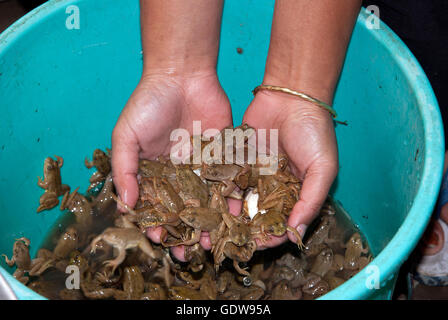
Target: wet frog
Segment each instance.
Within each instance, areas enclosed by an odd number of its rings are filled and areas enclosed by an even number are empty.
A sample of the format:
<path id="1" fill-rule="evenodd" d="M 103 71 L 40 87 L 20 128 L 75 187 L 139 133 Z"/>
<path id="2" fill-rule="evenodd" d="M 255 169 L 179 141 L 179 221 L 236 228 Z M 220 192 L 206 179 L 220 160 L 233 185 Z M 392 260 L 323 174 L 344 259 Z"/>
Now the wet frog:
<path id="1" fill-rule="evenodd" d="M 53 261 L 51 252 L 45 249 L 41 249 L 39 250 L 35 259 L 31 259 L 29 252 L 30 240 L 24 237 L 22 237 L 18 239 L 17 238 L 13 246 L 13 255 L 10 260 L 5 254 L 1 255 L 5 258 L 5 262 L 11 267 L 15 265 L 18 266 L 13 275 L 16 279 L 25 284 L 28 282 L 29 278 L 26 274 L 27 272 L 29 276 L 36 276 L 40 275 L 49 268 L 53 266 Z"/>
<path id="2" fill-rule="evenodd" d="M 200 240 L 201 231 L 209 232 L 211 240 L 214 236 L 217 231 L 222 221 L 222 214 L 217 210 L 212 208 L 196 207 L 187 207 L 179 213 L 179 218 L 187 225 L 194 229 L 191 239 L 187 239 L 181 244 L 188 245 L 192 245 L 196 243 Z M 213 246 L 213 240 L 212 243 Z"/>
<path id="3" fill-rule="evenodd" d="M 344 268 L 350 270 L 355 270 L 365 266 L 368 262 L 368 259 L 362 254 L 367 254 L 369 251 L 368 247 L 364 248 L 362 240 L 360 234 L 356 232 L 352 235 L 348 241 L 345 246 L 346 247 L 344 261 Z"/>
<path id="4" fill-rule="evenodd" d="M 191 168 L 185 165 L 180 165 L 175 167 L 176 171 L 176 179 L 177 183 L 176 187 L 179 191 L 179 195 L 183 200 L 187 204 L 192 201 L 199 201 L 199 205 L 202 207 L 207 207 L 208 201 L 209 191 L 207 185 L 202 181 L 200 177 L 195 174 L 191 169 Z"/>
<path id="5" fill-rule="evenodd" d="M 69 254 L 77 249 L 79 240 L 78 233 L 75 228 L 70 226 L 66 230 L 59 238 L 55 247 L 53 251 L 53 255 L 57 260 L 64 259 L 69 256 Z"/>
<path id="6" fill-rule="evenodd" d="M 13 254 L 10 260 L 5 254 L 2 254 L 8 266 L 13 267 L 14 265 L 18 266 L 13 275 L 16 279 L 25 284 L 28 282 L 29 278 L 25 274 L 31 267 L 31 259 L 29 251 L 30 240 L 24 237 L 15 240 L 13 247 Z"/>
<path id="7" fill-rule="evenodd" d="M 326 247 L 326 244 L 330 244 L 335 241 L 329 238 L 329 234 L 331 229 L 333 229 L 336 225 L 336 220 L 334 216 L 324 215 L 321 219 L 320 223 L 317 227 L 309 237 L 305 243 L 305 248 L 304 253 L 309 256 L 314 256 L 318 254 L 323 249 Z"/>
<path id="8" fill-rule="evenodd" d="M 287 224 L 286 217 L 280 211 L 273 208 L 269 210 L 265 213 L 261 212 L 257 213 L 250 223 L 251 231 L 253 237 L 259 239 L 263 245 L 268 242 L 271 236 L 281 237 L 288 231 L 294 234 L 297 240 L 297 245 L 300 251 L 304 248 L 300 235 L 297 230 L 288 225 Z"/>
<path id="9" fill-rule="evenodd" d="M 204 294 L 197 290 L 191 288 L 187 286 L 172 286 L 168 291 L 169 298 L 172 300 L 206 300 L 207 298 Z"/>
<path id="10" fill-rule="evenodd" d="M 188 268 L 193 272 L 198 272 L 202 270 L 206 261 L 206 258 L 205 251 L 199 243 L 197 243 L 191 246 L 185 246 L 184 256 L 187 261 L 189 261 L 189 263 Z"/>
<path id="11" fill-rule="evenodd" d="M 59 201 L 58 197 L 69 191 L 70 187 L 62 184 L 61 179 L 60 169 L 63 165 L 63 160 L 60 156 L 55 156 L 56 160 L 55 160 L 50 157 L 46 158 L 44 162 L 44 177 L 43 181 L 39 176 L 37 181 L 38 186 L 45 190 L 44 194 L 40 198 L 40 205 L 37 209 L 37 212 L 50 209 L 58 205 Z"/>
<path id="12" fill-rule="evenodd" d="M 323 249 L 316 257 L 311 269 L 311 272 L 316 274 L 320 276 L 320 277 L 324 277 L 327 272 L 332 268 L 334 257 L 333 252 L 331 248 L 327 247 L 328 248 Z"/>
<path id="13" fill-rule="evenodd" d="M 212 253 L 214 254 L 214 260 L 217 261 L 222 259 L 220 258 L 224 253 L 224 248 L 226 243 L 231 242 L 237 246 L 241 247 L 245 245 L 252 239 L 251 234 L 251 229 L 247 223 L 243 220 L 242 216 L 235 216 L 227 212 L 223 212 L 222 215 L 223 222 L 222 222 L 218 232 L 217 238 L 219 239 L 212 249 Z"/>
<path id="14" fill-rule="evenodd" d="M 301 299 L 302 295 L 301 289 L 297 290 L 293 290 L 290 286 L 288 281 L 284 280 L 281 280 L 272 290 L 271 295 L 271 299 L 274 300 L 297 300 Z"/>
<path id="15" fill-rule="evenodd" d="M 61 203 L 60 209 L 63 210 L 67 209 L 71 212 L 76 216 L 76 221 L 81 227 L 86 228 L 90 226 L 92 222 L 92 215 L 93 213 L 91 203 L 82 195 L 78 193 L 79 187 L 70 194 L 69 191 L 66 192 L 63 199 Z"/>
<path id="16" fill-rule="evenodd" d="M 123 262 L 126 257 L 126 250 L 132 248 L 139 248 L 152 259 L 160 259 L 160 255 L 158 251 L 154 250 L 146 236 L 137 229 L 131 228 L 116 228 L 112 227 L 105 230 L 105 231 L 94 239 L 91 244 L 91 253 L 95 253 L 98 242 L 104 241 L 115 248 L 118 252 L 118 256 L 113 260 L 108 260 L 104 262 L 105 265 L 112 267 L 112 272 Z"/>
<path id="17" fill-rule="evenodd" d="M 99 194 L 93 199 L 92 203 L 92 207 L 96 209 L 96 212 L 101 213 L 109 212 L 107 209 L 114 203 L 113 196 L 114 194 L 115 196 L 114 189 L 114 185 L 112 177 L 112 174 L 108 174 L 104 180 L 104 184 Z"/>
<path id="18" fill-rule="evenodd" d="M 111 172 L 111 166 L 110 155 L 106 153 L 100 149 L 95 149 L 93 154 L 92 161 L 89 161 L 87 157 L 85 159 L 85 166 L 88 168 L 96 167 L 97 171 L 92 175 L 89 181 L 91 183 L 87 190 L 88 191 L 94 188 L 105 180 L 106 176 Z"/>

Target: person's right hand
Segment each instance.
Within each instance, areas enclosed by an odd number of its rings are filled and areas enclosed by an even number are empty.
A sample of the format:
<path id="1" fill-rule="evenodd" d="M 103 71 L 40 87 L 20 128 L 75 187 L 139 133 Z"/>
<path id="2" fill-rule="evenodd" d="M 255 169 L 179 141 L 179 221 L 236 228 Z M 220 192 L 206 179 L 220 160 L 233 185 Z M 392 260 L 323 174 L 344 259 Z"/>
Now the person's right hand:
<path id="1" fill-rule="evenodd" d="M 230 106 L 228 99 L 221 87 L 215 72 L 211 71 L 187 76 L 181 76 L 165 73 L 143 77 L 123 110 L 113 131 L 112 138 L 112 161 L 113 179 L 120 199 L 131 207 L 135 206 L 139 194 L 137 179 L 138 163 L 139 159 L 153 159 L 161 155 L 170 155 L 170 148 L 176 143 L 170 141 L 170 135 L 173 130 L 179 128 L 187 129 L 191 134 L 193 120 L 200 120 L 202 131 L 211 128 L 221 129 L 232 124 L 232 118 Z M 160 236 L 161 228 L 152 228 L 147 234 L 153 242 L 160 242 Z M 172 252 L 182 261 L 183 251 L 179 247 Z"/>

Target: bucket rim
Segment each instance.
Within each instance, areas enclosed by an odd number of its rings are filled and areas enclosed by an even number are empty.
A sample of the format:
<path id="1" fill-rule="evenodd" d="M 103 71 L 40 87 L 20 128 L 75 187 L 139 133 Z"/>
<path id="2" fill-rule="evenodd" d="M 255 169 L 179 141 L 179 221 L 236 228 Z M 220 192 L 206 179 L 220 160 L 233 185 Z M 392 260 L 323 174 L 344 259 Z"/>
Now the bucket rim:
<path id="1" fill-rule="evenodd" d="M 382 288 L 390 285 L 394 280 L 395 274 L 414 248 L 422 235 L 434 208 L 441 183 L 444 158 L 444 137 L 442 121 L 437 101 L 431 86 L 427 77 L 417 60 L 408 48 L 402 41 L 384 22 L 380 21 L 380 30 L 368 30 L 367 25 L 370 14 L 363 7 L 357 19 L 356 27 L 366 29 L 384 48 L 394 53 L 393 56 L 409 83 L 418 102 L 419 111 L 423 118 L 425 147 L 423 172 L 417 194 L 409 211 L 403 223 L 390 241 L 368 266 L 337 288 L 324 295 L 319 299 L 363 299 L 375 292 L 367 289 L 366 284 L 372 272 L 371 266 L 381 266 L 379 278 Z M 65 6 L 79 3 L 81 0 L 50 0 L 31 11 L 10 26 L 0 34 L 0 55 L 26 32 L 32 28 L 36 22 L 40 22 Z M 2 267 L 0 267 L 0 272 L 12 286 L 14 292 L 19 299 L 41 300 L 46 298 L 38 294 L 21 283 Z"/>
<path id="2" fill-rule="evenodd" d="M 379 277 L 380 289 L 394 287 L 396 274 L 401 266 L 416 246 L 422 235 L 431 217 L 437 198 L 441 184 L 445 149 L 443 125 L 438 103 L 431 85 L 419 62 L 402 40 L 381 20 L 379 30 L 367 28 L 369 17 L 373 14 L 363 7 L 358 17 L 356 26 L 364 29 L 368 32 L 387 50 L 393 54 L 391 55 L 403 73 L 418 103 L 418 108 L 423 121 L 424 140 L 425 146 L 423 171 L 418 189 L 411 207 L 402 224 L 389 242 L 369 264 L 352 278 L 320 298 L 324 300 L 357 299 L 363 299 L 375 293 L 376 289 L 367 287 L 373 274 L 378 271 Z M 380 265 L 381 269 L 375 269 Z"/>

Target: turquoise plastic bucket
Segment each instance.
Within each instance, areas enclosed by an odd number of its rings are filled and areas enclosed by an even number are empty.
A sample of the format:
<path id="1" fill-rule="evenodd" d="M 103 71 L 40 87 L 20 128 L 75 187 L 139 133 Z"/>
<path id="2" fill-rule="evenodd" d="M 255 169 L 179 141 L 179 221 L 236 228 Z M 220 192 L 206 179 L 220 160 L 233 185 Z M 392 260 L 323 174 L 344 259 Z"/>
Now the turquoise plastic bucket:
<path id="1" fill-rule="evenodd" d="M 42 192 L 35 182 L 42 173 L 43 158 L 55 154 L 63 156 L 65 161 L 62 171 L 63 182 L 84 191 L 91 173 L 84 167 L 83 159 L 98 147 L 109 147 L 111 132 L 121 110 L 139 80 L 142 64 L 138 0 L 104 0 L 76 1 L 60 0 L 47 2 L 18 21 L 0 36 L 0 165 L 2 172 L 0 179 L 0 253 L 11 255 L 14 239 L 23 236 L 30 238 L 34 255 L 49 230 L 61 213 L 58 209 L 37 214 L 38 199 Z M 389 298 L 396 274 L 424 231 L 434 205 L 440 184 L 444 150 L 442 124 L 436 100 L 427 78 L 413 56 L 401 41 L 382 23 L 379 30 L 370 30 L 368 15 L 362 12 L 358 19 L 336 95 L 335 104 L 340 120 L 348 120 L 348 126 L 337 126 L 337 132 L 340 154 L 340 172 L 332 191 L 368 239 L 375 257 L 370 266 L 342 285 L 323 297 L 329 299 Z M 254 1 L 227 0 L 225 4 L 218 69 L 220 79 L 232 102 L 235 124 L 240 123 L 244 112 L 252 97 L 251 90 L 261 83 L 268 46 L 274 0 Z M 20 299 L 37 299 L 42 298 L 11 277 L 12 270 L 2 261 L 0 270 Z M 66 20 L 73 11 L 65 12 L 69 5 L 77 5 L 80 16 L 80 29 L 66 29 Z M 379 276 L 380 290 L 367 286 L 375 275 Z M 238 46 L 244 50 L 242 54 L 237 53 Z"/>

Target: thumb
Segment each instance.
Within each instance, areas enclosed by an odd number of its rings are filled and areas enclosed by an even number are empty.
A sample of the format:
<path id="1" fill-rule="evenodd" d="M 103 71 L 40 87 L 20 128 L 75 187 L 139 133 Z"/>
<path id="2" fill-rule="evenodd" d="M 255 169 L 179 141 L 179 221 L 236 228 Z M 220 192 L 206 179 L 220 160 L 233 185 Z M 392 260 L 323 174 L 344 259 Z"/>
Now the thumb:
<path id="1" fill-rule="evenodd" d="M 134 207 L 138 198 L 138 185 L 136 175 L 137 177 L 138 168 L 139 148 L 137 140 L 133 134 L 132 134 L 130 139 L 128 134 L 123 134 L 121 128 L 116 128 L 113 133 L 112 138 L 112 168 L 113 180 L 118 194 L 121 200 L 131 207 Z"/>
<path id="2" fill-rule="evenodd" d="M 288 225 L 296 229 L 303 238 L 304 235 L 308 226 L 314 219 L 318 215 L 319 211 L 327 196 L 330 188 L 337 174 L 337 164 L 331 164 L 323 165 L 315 163 L 307 170 L 300 194 L 300 199 L 294 206 L 288 220 Z M 290 232 L 288 232 L 288 236 L 291 241 L 297 242 L 296 237 Z"/>

